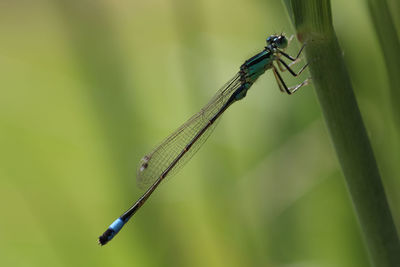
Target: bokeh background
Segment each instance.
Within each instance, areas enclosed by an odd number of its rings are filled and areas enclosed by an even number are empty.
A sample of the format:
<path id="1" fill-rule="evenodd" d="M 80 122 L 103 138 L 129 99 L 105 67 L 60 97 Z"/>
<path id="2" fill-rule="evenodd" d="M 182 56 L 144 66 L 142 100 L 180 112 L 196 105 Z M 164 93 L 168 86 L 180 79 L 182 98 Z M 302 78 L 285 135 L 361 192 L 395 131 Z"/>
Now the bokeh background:
<path id="1" fill-rule="evenodd" d="M 263 75 L 251 89 L 245 99 L 232 106 L 224 115 L 214 133 L 195 157 L 174 178 L 163 184 L 121 233 L 105 247 L 98 246 L 95 239 L 143 193 L 136 186 L 136 168 L 140 158 L 206 103 L 219 88 L 236 73 L 242 62 L 264 48 L 266 37 L 273 33 L 294 33 L 282 1 L 228 0 L 149 0 L 145 1 L 109 0 L 88 1 L 52 0 L 23 1 L 1 0 L 0 8 L 0 266 L 317 266 L 368 267 L 367 255 L 349 196 L 312 87 L 308 86 L 291 97 L 279 92 L 271 72 Z M 365 1 L 332 0 L 334 22 L 358 100 L 378 162 L 396 223 L 399 224 L 399 135 L 393 117 L 385 65 Z M 306 78 L 307 73 L 297 80 L 285 75 L 288 84 L 293 85 Z M 294 40 L 288 52 L 294 55 L 301 46 Z"/>

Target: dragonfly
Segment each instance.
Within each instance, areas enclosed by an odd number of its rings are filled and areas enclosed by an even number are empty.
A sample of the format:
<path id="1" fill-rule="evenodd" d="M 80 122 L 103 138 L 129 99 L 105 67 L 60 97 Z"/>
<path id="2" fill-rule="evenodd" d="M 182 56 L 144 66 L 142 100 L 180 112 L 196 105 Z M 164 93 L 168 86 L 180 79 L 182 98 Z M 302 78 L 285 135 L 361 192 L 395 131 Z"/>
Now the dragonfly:
<path id="1" fill-rule="evenodd" d="M 309 83 L 310 78 L 305 79 L 303 82 L 292 87 L 287 87 L 282 77 L 280 72 L 288 71 L 292 76 L 299 76 L 309 64 L 307 62 L 297 73 L 290 67 L 297 62 L 306 44 L 302 46 L 295 57 L 291 56 L 283 51 L 288 45 L 292 38 L 286 38 L 284 34 L 267 36 L 266 45 L 263 50 L 244 62 L 240 67 L 239 72 L 220 89 L 209 102 L 209 103 L 174 132 L 170 135 L 159 145 L 141 159 L 137 171 L 137 179 L 139 187 L 143 189 L 147 189 L 143 195 L 124 213 L 111 224 L 108 228 L 97 240 L 100 245 L 105 245 L 115 236 L 130 219 L 144 204 L 164 179 L 173 175 L 196 153 L 209 136 L 216 125 L 216 122 L 227 109 L 234 103 L 242 99 L 246 96 L 247 92 L 260 76 L 266 72 L 266 70 L 272 69 L 274 76 L 281 91 L 290 95 Z M 288 65 L 282 58 L 291 61 Z"/>

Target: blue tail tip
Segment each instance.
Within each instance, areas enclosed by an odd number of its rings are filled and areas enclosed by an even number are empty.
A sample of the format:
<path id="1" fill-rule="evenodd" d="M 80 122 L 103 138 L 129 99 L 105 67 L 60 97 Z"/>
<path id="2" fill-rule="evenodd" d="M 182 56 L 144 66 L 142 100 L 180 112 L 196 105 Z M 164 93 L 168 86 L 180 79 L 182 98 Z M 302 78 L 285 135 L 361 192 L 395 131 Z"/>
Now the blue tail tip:
<path id="1" fill-rule="evenodd" d="M 98 243 L 103 246 L 104 245 L 108 243 L 121 229 L 125 223 L 121 218 L 119 218 L 113 222 L 110 226 L 98 239 Z"/>

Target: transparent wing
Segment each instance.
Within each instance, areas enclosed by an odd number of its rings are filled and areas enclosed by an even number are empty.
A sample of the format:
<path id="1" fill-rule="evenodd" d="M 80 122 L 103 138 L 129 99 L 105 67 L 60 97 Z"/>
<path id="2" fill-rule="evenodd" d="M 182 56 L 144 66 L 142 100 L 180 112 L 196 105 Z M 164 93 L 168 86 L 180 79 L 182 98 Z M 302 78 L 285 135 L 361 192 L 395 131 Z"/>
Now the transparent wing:
<path id="1" fill-rule="evenodd" d="M 204 108 L 194 115 L 185 123 L 169 136 L 149 153 L 143 157 L 139 164 L 137 171 L 137 182 L 140 189 L 145 189 L 152 185 L 180 154 L 187 144 L 191 142 L 198 132 L 207 125 L 210 119 L 216 115 L 229 99 L 232 94 L 240 87 L 240 75 L 237 74 L 219 90 Z M 173 175 L 194 155 L 209 136 L 216 125 L 216 123 L 212 124 L 192 146 L 169 172 L 168 177 Z"/>

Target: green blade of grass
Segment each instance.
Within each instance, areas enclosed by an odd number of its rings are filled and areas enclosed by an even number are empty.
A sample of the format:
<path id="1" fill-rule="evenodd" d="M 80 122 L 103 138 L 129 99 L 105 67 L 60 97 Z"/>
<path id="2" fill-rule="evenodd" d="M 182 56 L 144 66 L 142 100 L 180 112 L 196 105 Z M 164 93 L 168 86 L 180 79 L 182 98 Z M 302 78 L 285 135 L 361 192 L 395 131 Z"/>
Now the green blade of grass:
<path id="1" fill-rule="evenodd" d="M 332 142 L 335 148 L 347 185 L 364 237 L 368 252 L 374 266 L 385 267 L 391 267 L 400 265 L 400 246 L 398 236 L 389 207 L 377 165 L 357 103 L 350 80 L 333 27 L 329 0 L 284 0 L 297 31 L 298 39 L 302 42 L 306 42 L 306 56 L 313 82 Z"/>

